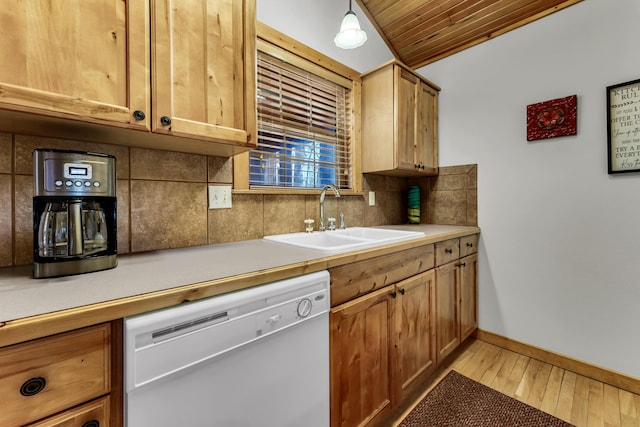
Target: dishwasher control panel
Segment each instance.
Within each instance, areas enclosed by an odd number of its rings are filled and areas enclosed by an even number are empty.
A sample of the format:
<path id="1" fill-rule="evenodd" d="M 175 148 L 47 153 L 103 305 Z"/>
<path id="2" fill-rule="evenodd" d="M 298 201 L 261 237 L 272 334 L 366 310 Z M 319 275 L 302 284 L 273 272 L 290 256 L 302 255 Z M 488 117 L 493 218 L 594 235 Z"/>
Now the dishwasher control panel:
<path id="1" fill-rule="evenodd" d="M 290 300 L 268 308 L 256 315 L 257 323 L 256 337 L 267 333 L 271 333 L 278 330 L 298 323 L 306 319 L 328 311 L 328 289 L 318 289 L 301 297 L 295 296 Z"/>

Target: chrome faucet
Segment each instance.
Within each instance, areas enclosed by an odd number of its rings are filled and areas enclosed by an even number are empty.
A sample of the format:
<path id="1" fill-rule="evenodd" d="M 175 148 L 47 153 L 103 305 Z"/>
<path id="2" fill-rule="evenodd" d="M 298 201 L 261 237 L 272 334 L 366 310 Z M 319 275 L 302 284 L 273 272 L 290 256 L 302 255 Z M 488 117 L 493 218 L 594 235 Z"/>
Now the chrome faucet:
<path id="1" fill-rule="evenodd" d="M 336 198 L 340 198 L 340 193 L 337 187 L 333 184 L 329 184 L 324 186 L 321 192 L 320 197 L 320 218 L 319 231 L 325 231 L 324 218 L 324 203 L 326 192 L 330 188 L 332 190 Z"/>

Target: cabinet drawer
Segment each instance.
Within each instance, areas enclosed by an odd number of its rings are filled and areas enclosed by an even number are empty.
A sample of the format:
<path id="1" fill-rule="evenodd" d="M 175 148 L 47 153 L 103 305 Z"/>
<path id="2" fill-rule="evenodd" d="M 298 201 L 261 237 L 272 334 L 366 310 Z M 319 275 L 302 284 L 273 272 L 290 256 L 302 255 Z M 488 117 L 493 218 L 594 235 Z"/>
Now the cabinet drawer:
<path id="1" fill-rule="evenodd" d="M 44 420 L 31 424 L 25 427 L 110 427 L 110 413 L 109 396 L 103 397 L 55 415 Z"/>
<path id="2" fill-rule="evenodd" d="M 460 256 L 459 239 L 452 239 L 444 241 L 435 243 L 435 258 L 436 266 L 442 265 L 454 260 L 458 259 Z"/>
<path id="3" fill-rule="evenodd" d="M 110 324 L 103 324 L 0 349 L 0 394 L 3 408 L 0 412 L 0 425 L 4 427 L 18 426 L 32 422 L 108 393 L 110 389 Z"/>
<path id="4" fill-rule="evenodd" d="M 332 307 L 360 296 L 428 270 L 434 267 L 434 244 L 429 244 L 416 248 L 353 263 L 329 269 L 331 285 L 331 303 Z"/>
<path id="5" fill-rule="evenodd" d="M 460 238 L 460 258 L 477 252 L 478 238 L 478 234 L 475 235 L 467 236 Z"/>

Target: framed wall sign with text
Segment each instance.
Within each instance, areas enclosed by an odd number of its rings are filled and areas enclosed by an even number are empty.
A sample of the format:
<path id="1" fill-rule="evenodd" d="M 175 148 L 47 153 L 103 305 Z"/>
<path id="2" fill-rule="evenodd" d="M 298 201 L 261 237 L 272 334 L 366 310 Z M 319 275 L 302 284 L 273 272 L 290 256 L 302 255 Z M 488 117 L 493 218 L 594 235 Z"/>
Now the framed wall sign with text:
<path id="1" fill-rule="evenodd" d="M 640 79 L 607 87 L 607 112 L 608 148 L 608 174 L 640 171 Z"/>

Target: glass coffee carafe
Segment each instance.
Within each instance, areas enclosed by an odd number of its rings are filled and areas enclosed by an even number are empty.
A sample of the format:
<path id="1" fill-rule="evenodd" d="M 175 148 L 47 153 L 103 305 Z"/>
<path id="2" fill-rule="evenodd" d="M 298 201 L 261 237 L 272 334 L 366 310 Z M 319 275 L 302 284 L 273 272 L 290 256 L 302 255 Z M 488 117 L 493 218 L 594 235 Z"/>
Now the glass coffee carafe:
<path id="1" fill-rule="evenodd" d="M 70 200 L 58 202 L 48 202 L 41 215 L 38 233 L 38 252 L 41 257 L 69 257 L 93 255 L 107 249 L 107 243 L 109 232 L 104 211 L 99 202 L 92 201 L 84 202 L 80 200 Z"/>

